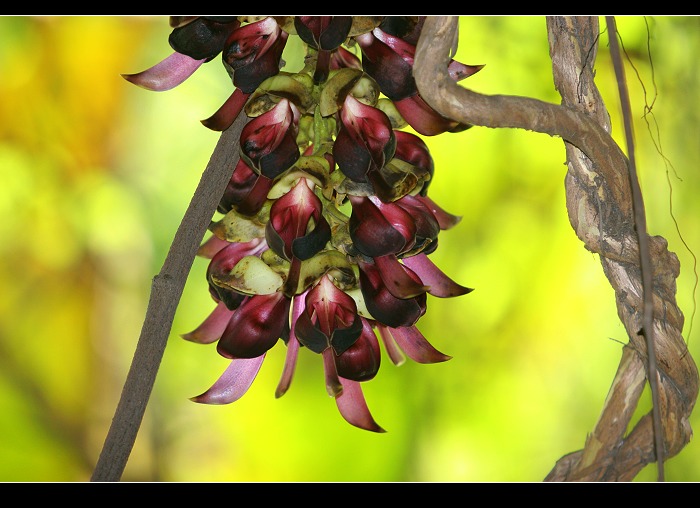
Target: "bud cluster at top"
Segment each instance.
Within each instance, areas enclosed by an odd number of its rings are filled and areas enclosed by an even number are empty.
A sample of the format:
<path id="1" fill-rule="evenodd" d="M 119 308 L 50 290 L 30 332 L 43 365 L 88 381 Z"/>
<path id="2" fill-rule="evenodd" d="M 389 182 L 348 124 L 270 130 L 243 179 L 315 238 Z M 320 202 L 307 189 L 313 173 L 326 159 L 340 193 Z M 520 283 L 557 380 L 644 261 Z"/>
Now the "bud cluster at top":
<path id="1" fill-rule="evenodd" d="M 335 399 L 341 415 L 351 424 L 370 431 L 383 432 L 368 410 L 360 384 L 374 378 L 381 364 L 380 340 L 391 362 L 399 366 L 407 357 L 419 363 L 441 362 L 451 358 L 432 347 L 415 325 L 427 309 L 427 294 L 441 298 L 463 295 L 472 290 L 449 279 L 428 257 L 437 248 L 439 232 L 455 225 L 460 218 L 445 211 L 427 196 L 434 173 L 433 159 L 422 137 L 461 131 L 471 127 L 441 116 L 421 98 L 412 75 L 414 52 L 425 18 L 417 16 L 181 16 L 169 18 L 172 29 L 169 40 L 174 53 L 148 70 L 123 77 L 147 89 L 161 91 L 173 88 L 220 54 L 234 90 L 218 111 L 201 123 L 213 130 L 224 131 L 243 113 L 249 118 L 240 136 L 238 162 L 217 208 L 220 218 L 210 224 L 211 236 L 200 246 L 199 255 L 209 259 L 207 282 L 215 307 L 199 327 L 182 337 L 195 343 L 216 344 L 217 352 L 232 362 L 210 389 L 193 399 L 199 403 L 228 404 L 243 396 L 256 377 L 267 351 L 280 341 L 287 346 L 286 361 L 275 396 L 283 395 L 290 385 L 301 348 L 322 355 L 327 391 Z M 289 37 L 300 37 L 306 54 L 298 72 L 286 71 L 292 66 L 281 58 Z M 452 60 L 447 70 L 456 82 L 478 71 L 483 66 L 469 66 Z"/>

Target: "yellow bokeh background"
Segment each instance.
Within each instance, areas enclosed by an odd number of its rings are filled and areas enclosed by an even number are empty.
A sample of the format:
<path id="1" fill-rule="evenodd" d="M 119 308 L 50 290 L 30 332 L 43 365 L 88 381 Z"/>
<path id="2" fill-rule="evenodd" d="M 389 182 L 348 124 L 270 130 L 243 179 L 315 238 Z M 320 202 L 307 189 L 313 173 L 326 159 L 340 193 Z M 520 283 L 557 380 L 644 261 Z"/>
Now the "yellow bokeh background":
<path id="1" fill-rule="evenodd" d="M 582 448 L 598 417 L 619 362 L 626 333 L 616 314 L 614 296 L 596 255 L 587 252 L 569 224 L 564 198 L 565 154 L 562 139 L 525 131 L 476 128 L 426 139 L 436 165 L 429 195 L 445 209 L 464 218 L 455 228 L 441 233 L 433 260 L 450 277 L 476 291 L 455 299 L 428 298 L 428 311 L 418 326 L 432 344 L 453 359 L 443 364 L 394 366 L 384 354 L 378 377 L 362 385 L 369 408 L 386 434 L 365 432 L 346 423 L 325 391 L 320 357 L 303 350 L 290 391 L 278 400 L 274 396 L 286 352 L 281 343 L 270 351 L 254 384 L 243 398 L 228 406 L 205 406 L 189 401 L 217 380 L 228 363 L 213 347 L 185 342 L 179 336 L 194 329 L 213 308 L 204 277 L 207 260 L 196 259 L 184 292 L 138 438 L 123 476 L 124 481 L 205 482 L 540 482 L 563 455 Z M 119 74 L 142 71 L 170 55 L 168 17 L 76 16 L 48 17 L 0 17 L 0 239 L 0 282 L 0 482 L 88 482 L 107 433 L 137 343 L 153 277 L 160 269 L 176 230 L 219 136 L 201 125 L 232 92 L 220 56 L 200 68 L 189 80 L 169 92 L 148 92 L 125 81 Z M 700 50 L 700 17 L 620 17 L 616 18 L 629 61 L 626 68 L 634 114 L 636 151 L 650 234 L 664 236 L 681 261 L 677 298 L 686 318 L 684 336 L 695 359 L 700 357 L 698 318 L 691 329 L 697 299 L 695 257 L 700 250 L 700 73 L 695 61 Z M 487 66 L 461 84 L 482 93 L 521 95 L 559 104 L 553 84 L 544 16 L 461 17 L 458 61 Z M 616 141 L 625 144 L 603 18 L 596 76 L 611 116 Z M 700 448 L 695 440 L 665 464 L 667 481 L 700 481 Z M 650 464 L 635 480 L 654 481 L 657 470 Z M 648 392 L 639 411 L 649 411 Z M 694 413 L 690 421 L 695 430 L 700 420 Z"/>

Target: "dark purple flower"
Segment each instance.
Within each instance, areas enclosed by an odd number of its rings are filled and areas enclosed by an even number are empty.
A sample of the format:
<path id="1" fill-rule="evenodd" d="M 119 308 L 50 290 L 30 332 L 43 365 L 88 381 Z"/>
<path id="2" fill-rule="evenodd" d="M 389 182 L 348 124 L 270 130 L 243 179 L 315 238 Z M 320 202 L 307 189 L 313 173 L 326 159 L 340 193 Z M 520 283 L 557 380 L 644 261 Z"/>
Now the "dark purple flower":
<path id="1" fill-rule="evenodd" d="M 277 74 L 280 68 L 280 59 L 288 38 L 287 33 L 281 30 L 276 20 L 271 16 L 266 18 L 240 27 L 231 34 L 227 40 L 223 52 L 223 61 L 228 70 L 233 73 L 233 84 L 244 93 L 249 94 L 255 91 L 260 84 L 266 79 Z"/>
<path id="2" fill-rule="evenodd" d="M 434 172 L 433 160 L 426 144 L 420 137 L 405 131 L 394 130 L 396 141 L 396 149 L 393 158 L 380 170 L 369 174 L 375 192 L 380 199 L 385 202 L 395 201 L 405 195 L 419 193 L 425 195 Z"/>
<path id="3" fill-rule="evenodd" d="M 213 256 L 207 268 L 207 278 L 209 285 L 210 294 L 215 300 L 224 302 L 230 310 L 236 309 L 242 302 L 245 297 L 245 295 L 230 288 L 221 283 L 227 280 L 232 269 L 243 257 L 258 254 L 267 247 L 263 241 L 259 239 L 254 239 L 249 242 L 243 243 L 235 242 L 229 243 Z"/>
<path id="4" fill-rule="evenodd" d="M 294 25 L 299 36 L 307 45 L 317 51 L 317 59 L 314 74 L 314 82 L 318 84 L 326 81 L 330 67 L 331 53 L 339 47 L 347 38 L 353 21 L 352 16 L 295 16 Z"/>
<path id="5" fill-rule="evenodd" d="M 413 297 L 403 298 L 395 296 L 392 292 L 397 292 L 396 284 L 389 283 L 393 291 L 389 290 L 380 270 L 374 263 L 359 261 L 360 271 L 360 287 L 367 309 L 374 320 L 392 328 L 410 326 L 415 325 L 419 318 L 425 314 L 426 310 L 427 299 L 425 290 Z M 401 265 L 405 278 L 411 279 L 411 287 L 422 286 L 422 280 L 409 268 Z"/>
<path id="6" fill-rule="evenodd" d="M 300 343 L 316 353 L 321 353 L 330 347 L 336 356 L 344 353 L 358 338 L 362 331 L 362 324 L 355 301 L 343 291 L 337 288 L 327 275 L 321 277 L 320 281 L 306 294 L 304 310 L 296 321 L 296 336 Z"/>
<path id="7" fill-rule="evenodd" d="M 196 60 L 212 61 L 222 50 L 226 41 L 232 32 L 241 25 L 236 16 L 224 18 L 215 18 L 200 16 L 189 20 L 183 20 L 181 16 L 176 20 L 171 19 L 171 26 L 174 20 L 177 24 L 169 37 L 169 43 L 176 52 L 185 54 Z"/>
<path id="8" fill-rule="evenodd" d="M 244 160 L 240 159 L 226 188 L 218 206 L 217 211 L 224 214 L 233 209 L 244 215 L 252 216 L 258 213 L 262 207 L 266 199 L 268 192 L 272 186 L 272 180 L 251 170 L 247 165 Z"/>
<path id="9" fill-rule="evenodd" d="M 270 179 L 274 179 L 292 166 L 301 157 L 296 141 L 296 137 L 298 130 L 296 117 L 299 112 L 291 101 L 282 98 L 273 108 L 248 122 L 241 133 L 241 157 L 250 169 Z"/>
<path id="10" fill-rule="evenodd" d="M 266 228 L 266 236 L 268 244 L 279 256 L 289 260 L 295 257 L 301 260 L 307 260 L 324 248 L 331 237 L 331 229 L 326 219 L 322 214 L 322 203 L 312 190 L 315 184 L 305 178 L 300 178 L 288 192 L 274 202 L 270 210 L 270 219 Z"/>
<path id="11" fill-rule="evenodd" d="M 280 292 L 264 295 L 254 295 L 245 299 L 231 317 L 217 345 L 217 351 L 226 358 L 254 358 L 262 355 L 275 345 L 281 336 L 288 318 L 290 300 Z"/>
<path id="12" fill-rule="evenodd" d="M 456 132 L 467 129 L 470 125 L 460 123 L 442 116 L 424 102 L 418 92 L 412 73 L 415 51 L 415 45 L 402 38 L 390 34 L 377 27 L 373 31 L 354 37 L 362 49 L 363 57 L 362 63 L 364 71 L 376 80 L 384 94 L 391 99 L 405 120 L 420 134 L 431 136 L 446 132 Z M 451 78 L 457 81 L 465 78 L 480 70 L 484 66 L 470 66 L 452 60 L 447 68 Z M 412 40 L 415 36 L 408 39 Z"/>
<path id="13" fill-rule="evenodd" d="M 333 146 L 333 156 L 338 167 L 347 177 L 356 182 L 368 182 L 367 174 L 372 171 L 379 171 L 394 155 L 396 144 L 396 138 L 389 119 L 383 111 L 362 103 L 349 94 L 344 101 L 340 116 L 341 124 Z"/>

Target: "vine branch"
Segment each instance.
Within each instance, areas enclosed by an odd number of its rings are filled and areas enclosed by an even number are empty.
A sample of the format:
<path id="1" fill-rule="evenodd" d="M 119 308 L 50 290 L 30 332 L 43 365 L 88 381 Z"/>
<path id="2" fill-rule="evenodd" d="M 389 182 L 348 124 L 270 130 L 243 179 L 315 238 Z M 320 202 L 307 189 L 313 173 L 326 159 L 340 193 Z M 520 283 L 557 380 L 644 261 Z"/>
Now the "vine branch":
<path id="1" fill-rule="evenodd" d="M 594 65 L 598 36 L 598 23 L 596 17 L 547 17 L 547 23 L 555 84 L 562 97 L 562 105 L 557 105 L 526 97 L 480 94 L 464 88 L 450 78 L 447 70 L 452 47 L 457 33 L 458 17 L 428 16 L 415 52 L 414 75 L 419 92 L 425 101 L 444 116 L 472 125 L 496 128 L 518 128 L 560 137 L 565 141 L 568 170 L 565 181 L 568 215 L 573 228 L 588 250 L 600 255 L 603 270 L 615 291 L 618 315 L 625 326 L 629 339 L 600 417 L 584 448 L 561 458 L 545 480 L 552 481 L 629 481 L 647 464 L 656 460 L 653 422 L 650 414 L 644 415 L 628 434 L 627 429 L 646 382 L 649 350 L 638 332 L 644 329 L 644 288 L 641 278 L 641 249 L 637 235 L 628 159 L 610 135 L 609 116 L 594 81 Z M 651 292 L 654 322 L 648 329 L 655 338 L 658 355 L 659 411 L 665 424 L 662 435 L 666 458 L 675 456 L 689 441 L 693 433 L 688 420 L 698 395 L 698 372 L 681 335 L 684 318 L 675 301 L 675 281 L 680 269 L 677 257 L 668 250 L 665 238 L 646 236 L 652 266 L 653 288 Z"/>
<path id="2" fill-rule="evenodd" d="M 222 133 L 179 226 L 161 270 L 153 279 L 148 307 L 130 369 L 111 425 L 91 479 L 95 482 L 119 481 L 122 475 L 136 439 L 165 349 L 176 310 L 198 249 L 239 159 L 239 141 L 242 130 L 248 119 L 243 111 L 231 127 Z"/>
<path id="3" fill-rule="evenodd" d="M 652 410 L 654 434 L 654 443 L 657 459 L 658 481 L 664 481 L 664 468 L 665 452 L 663 446 L 663 429 L 659 409 L 658 380 L 653 327 L 652 270 L 647 237 L 646 217 L 643 197 L 637 176 L 635 157 L 633 128 L 631 118 L 631 110 L 625 75 L 618 42 L 616 22 L 614 16 L 606 16 L 606 23 L 609 37 L 611 56 L 616 76 L 624 121 L 625 138 L 626 138 L 635 225 L 640 249 L 640 266 L 642 278 L 643 300 L 643 334 L 646 340 L 648 355 L 648 376 L 652 398 Z"/>

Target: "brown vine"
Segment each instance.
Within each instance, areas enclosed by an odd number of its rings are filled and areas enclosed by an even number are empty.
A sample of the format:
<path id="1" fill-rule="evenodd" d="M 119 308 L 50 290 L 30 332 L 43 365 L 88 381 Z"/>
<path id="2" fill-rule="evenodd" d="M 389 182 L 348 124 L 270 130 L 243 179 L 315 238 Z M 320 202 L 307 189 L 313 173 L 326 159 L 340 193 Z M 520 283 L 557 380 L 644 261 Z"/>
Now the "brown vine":
<path id="1" fill-rule="evenodd" d="M 555 86 L 563 98 L 561 106 L 525 97 L 481 94 L 468 90 L 449 78 L 447 68 L 457 32 L 458 17 L 428 16 L 415 53 L 414 76 L 421 96 L 436 110 L 449 118 L 477 126 L 496 128 L 519 128 L 563 138 L 565 144 L 568 170 L 565 181 L 567 209 L 571 225 L 587 250 L 599 254 L 603 270 L 615 292 L 618 315 L 630 339 L 623 348 L 621 361 L 599 418 L 583 449 L 564 455 L 544 480 L 551 481 L 631 481 L 646 464 L 656 461 L 654 426 L 651 412 L 646 414 L 627 432 L 648 377 L 647 347 L 642 333 L 644 317 L 644 288 L 627 158 L 610 135 L 610 122 L 606 108 L 594 81 L 594 65 L 599 30 L 597 17 L 547 17 L 547 25 Z M 682 337 L 684 317 L 676 302 L 676 281 L 680 268 L 677 256 L 668 250 L 666 240 L 660 236 L 647 236 L 652 272 L 652 331 L 658 363 L 656 368 L 659 391 L 659 410 L 663 424 L 664 459 L 678 454 L 693 437 L 689 419 L 698 395 L 698 371 Z"/>

